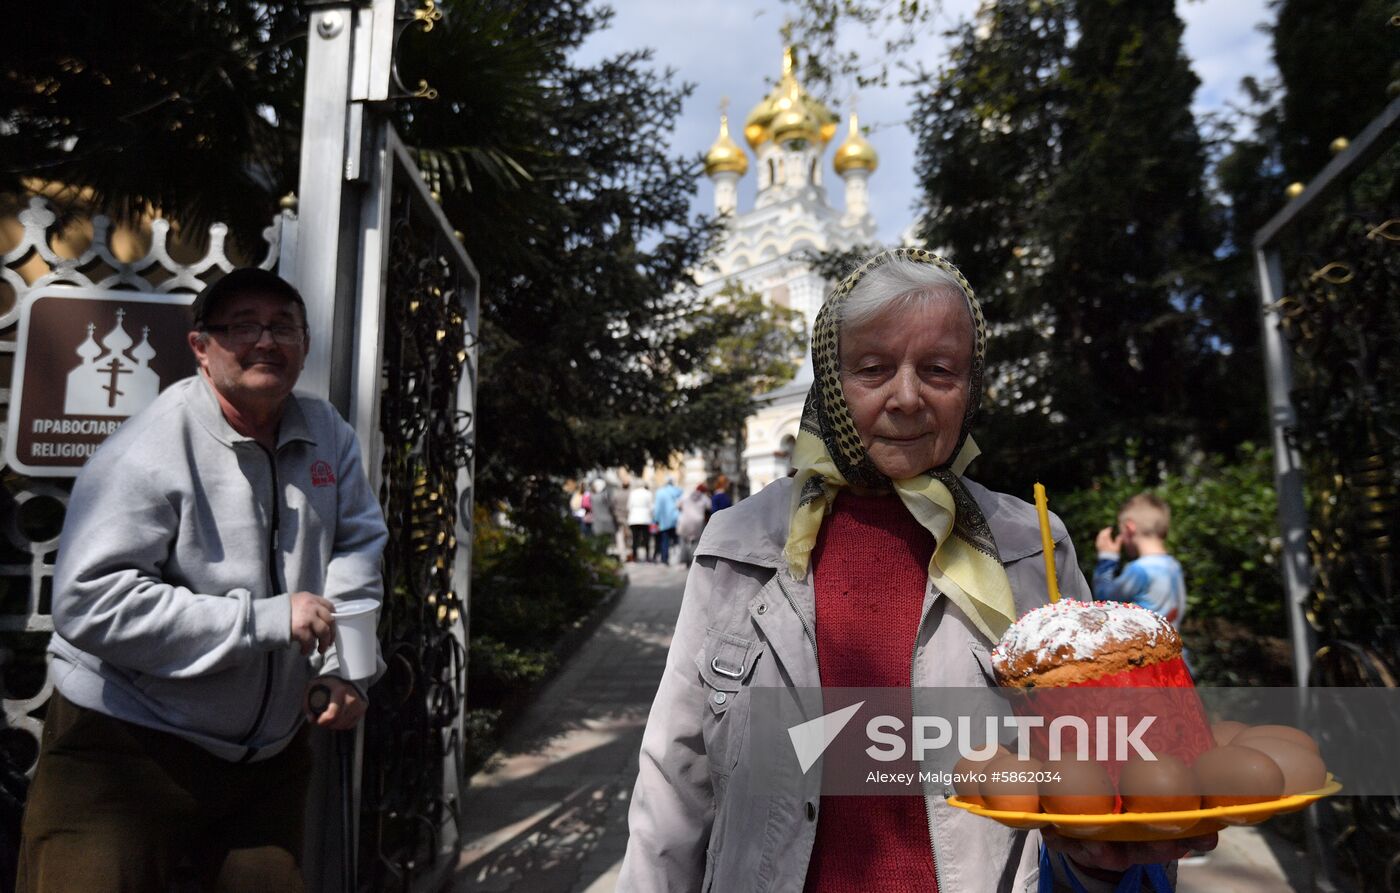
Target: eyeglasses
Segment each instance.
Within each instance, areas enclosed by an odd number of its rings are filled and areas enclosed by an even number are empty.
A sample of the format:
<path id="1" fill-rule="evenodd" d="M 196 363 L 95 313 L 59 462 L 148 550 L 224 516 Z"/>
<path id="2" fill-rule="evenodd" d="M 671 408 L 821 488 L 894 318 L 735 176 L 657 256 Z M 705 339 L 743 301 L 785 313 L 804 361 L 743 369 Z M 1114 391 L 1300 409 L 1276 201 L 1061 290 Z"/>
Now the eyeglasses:
<path id="1" fill-rule="evenodd" d="M 307 334 L 304 326 L 283 324 L 265 325 L 254 323 L 235 323 L 237 324 L 204 325 L 202 330 L 219 334 L 225 334 L 231 343 L 239 345 L 251 345 L 261 340 L 263 331 L 270 332 L 275 343 L 286 345 L 299 345 L 303 343 Z"/>

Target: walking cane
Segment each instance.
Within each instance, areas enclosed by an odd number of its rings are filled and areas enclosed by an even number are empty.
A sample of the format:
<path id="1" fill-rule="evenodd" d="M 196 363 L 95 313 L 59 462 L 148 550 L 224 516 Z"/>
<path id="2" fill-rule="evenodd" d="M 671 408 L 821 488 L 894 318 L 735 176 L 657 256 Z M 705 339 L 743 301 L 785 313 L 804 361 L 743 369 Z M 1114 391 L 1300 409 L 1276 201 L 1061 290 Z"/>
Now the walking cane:
<path id="1" fill-rule="evenodd" d="M 354 856 L 353 790 L 354 730 L 332 733 L 339 762 L 341 805 L 341 838 L 342 890 L 346 893 L 357 893 L 356 867 Z M 319 717 L 330 705 L 331 693 L 327 686 L 318 684 L 312 688 L 308 696 L 308 705 L 313 716 Z"/>

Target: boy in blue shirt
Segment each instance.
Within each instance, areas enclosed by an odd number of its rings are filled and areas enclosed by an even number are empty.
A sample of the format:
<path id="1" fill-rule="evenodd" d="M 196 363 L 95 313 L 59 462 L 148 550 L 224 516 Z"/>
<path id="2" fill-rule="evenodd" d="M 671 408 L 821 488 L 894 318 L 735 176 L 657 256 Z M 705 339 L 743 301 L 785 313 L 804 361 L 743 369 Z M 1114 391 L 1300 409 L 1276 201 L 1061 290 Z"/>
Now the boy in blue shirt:
<path id="1" fill-rule="evenodd" d="M 1170 507 L 1154 494 L 1145 492 L 1129 498 L 1119 510 L 1116 536 L 1113 528 L 1107 527 L 1100 531 L 1096 540 L 1098 557 L 1092 584 L 1095 600 L 1129 602 L 1158 613 L 1179 629 L 1186 610 L 1186 594 L 1181 566 L 1167 551 L 1165 544 L 1170 522 Z M 1119 571 L 1120 558 L 1125 562 Z"/>

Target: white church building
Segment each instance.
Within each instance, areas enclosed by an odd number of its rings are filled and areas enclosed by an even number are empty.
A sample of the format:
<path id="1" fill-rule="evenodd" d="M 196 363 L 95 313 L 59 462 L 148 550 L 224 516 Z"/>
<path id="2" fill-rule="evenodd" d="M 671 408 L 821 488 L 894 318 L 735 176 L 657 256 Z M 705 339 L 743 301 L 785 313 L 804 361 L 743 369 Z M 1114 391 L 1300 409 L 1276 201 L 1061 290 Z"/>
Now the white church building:
<path id="1" fill-rule="evenodd" d="M 837 209 L 829 202 L 823 158 L 828 144 L 838 135 L 840 120 L 828 107 L 808 94 L 796 78 L 793 50 L 787 49 L 780 82 L 749 114 L 742 132 L 753 158 L 730 135 L 727 115 L 721 114 L 719 136 L 704 158 L 705 175 L 713 181 L 715 212 L 726 217 L 728 232 L 707 268 L 696 274 L 703 295 L 710 296 L 733 284 L 761 295 L 765 303 L 795 309 L 804 315 L 809 335 L 825 295 L 834 284 L 823 280 L 806 259 L 808 253 L 848 249 L 877 242 L 876 224 L 868 205 L 868 180 L 877 167 L 878 155 L 860 132 L 855 112 L 850 114 L 846 131 L 830 162 L 843 184 L 843 208 Z M 750 493 L 787 474 L 804 402 L 812 377 L 808 356 L 790 383 L 755 399 L 754 414 L 748 418 L 742 461 Z M 739 209 L 738 184 L 752 167 L 758 183 L 752 208 Z"/>

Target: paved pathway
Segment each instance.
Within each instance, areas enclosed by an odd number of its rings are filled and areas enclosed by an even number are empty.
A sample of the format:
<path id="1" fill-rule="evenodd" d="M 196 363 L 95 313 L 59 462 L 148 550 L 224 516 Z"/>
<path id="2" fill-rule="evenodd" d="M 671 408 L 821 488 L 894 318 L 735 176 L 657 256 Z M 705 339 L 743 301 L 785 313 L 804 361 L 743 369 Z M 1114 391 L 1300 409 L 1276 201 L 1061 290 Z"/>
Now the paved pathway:
<path id="1" fill-rule="evenodd" d="M 1276 835 L 1267 832 L 1267 825 L 1256 828 L 1232 828 L 1221 832 L 1217 849 L 1202 858 L 1186 860 L 1179 864 L 1178 893 L 1290 893 L 1312 890 L 1306 854 Z"/>
<path id="2" fill-rule="evenodd" d="M 450 890 L 457 893 L 612 893 L 626 842 L 626 815 L 646 716 L 660 678 L 680 602 L 685 573 L 679 568 L 628 564 L 630 584 L 614 610 L 528 710 L 502 748 L 472 780 L 465 800 L 464 848 Z M 1181 863 L 1178 893 L 1284 893 L 1309 889 L 1304 857 L 1293 848 L 1259 829 L 1239 828 L 1222 832 L 1220 847 L 1205 858 Z"/>
<path id="3" fill-rule="evenodd" d="M 450 889 L 454 892 L 611 893 L 626 843 L 626 812 L 638 765 L 637 758 L 646 717 L 662 672 L 683 589 L 684 569 L 645 564 L 628 564 L 630 585 L 612 612 L 526 712 L 501 749 L 472 780 L 464 803 L 464 849 Z"/>

